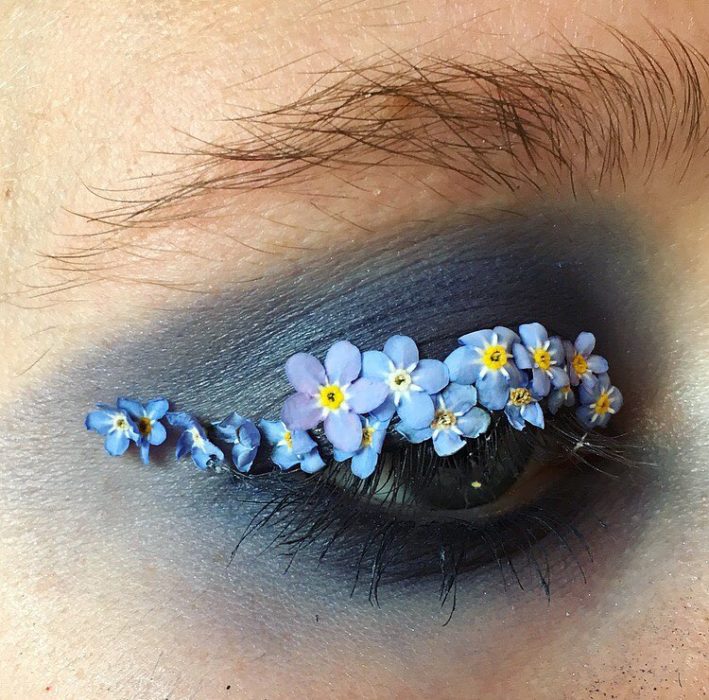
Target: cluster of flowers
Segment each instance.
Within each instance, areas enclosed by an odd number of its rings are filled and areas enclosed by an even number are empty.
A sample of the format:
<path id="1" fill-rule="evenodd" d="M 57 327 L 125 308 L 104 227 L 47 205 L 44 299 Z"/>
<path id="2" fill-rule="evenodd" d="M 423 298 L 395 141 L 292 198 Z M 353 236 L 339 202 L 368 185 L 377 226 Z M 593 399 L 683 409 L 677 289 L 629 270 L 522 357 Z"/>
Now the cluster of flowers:
<path id="1" fill-rule="evenodd" d="M 460 345 L 443 361 L 421 358 L 415 341 L 401 334 L 388 339 L 382 350 L 362 352 L 348 340 L 335 343 L 327 352 L 324 364 L 311 354 L 297 353 L 286 361 L 285 372 L 296 392 L 285 401 L 279 421 L 259 420 L 258 425 L 234 412 L 211 428 L 215 439 L 230 444 L 233 464 L 240 473 L 250 471 L 264 436 L 272 447 L 271 460 L 283 470 L 298 466 L 308 474 L 325 467 L 317 444 L 308 432 L 321 424 L 337 461 L 350 460 L 353 473 L 363 479 L 373 474 L 390 424 L 412 444 L 432 440 L 434 451 L 441 456 L 452 455 L 464 447 L 466 438 L 474 438 L 487 431 L 491 420 L 490 411 L 502 411 L 514 429 L 523 430 L 526 423 L 544 429 L 543 400 L 551 414 L 577 403 L 576 416 L 586 429 L 604 427 L 622 405 L 622 393 L 609 381 L 607 360 L 593 353 L 596 338 L 589 332 L 581 332 L 574 343 L 549 334 L 539 322 L 521 325 L 518 334 L 502 325 L 461 336 Z M 167 400 L 160 398 L 144 403 L 120 397 L 115 407 L 102 404 L 86 417 L 86 427 L 105 436 L 105 448 L 111 455 L 123 455 L 132 441 L 138 445 L 143 462 L 148 462 L 150 445 L 159 445 L 167 438 L 162 419 L 182 431 L 175 450 L 178 459 L 188 454 L 200 470 L 224 461 L 224 452 L 210 440 L 203 425 L 190 414 L 170 412 Z"/>

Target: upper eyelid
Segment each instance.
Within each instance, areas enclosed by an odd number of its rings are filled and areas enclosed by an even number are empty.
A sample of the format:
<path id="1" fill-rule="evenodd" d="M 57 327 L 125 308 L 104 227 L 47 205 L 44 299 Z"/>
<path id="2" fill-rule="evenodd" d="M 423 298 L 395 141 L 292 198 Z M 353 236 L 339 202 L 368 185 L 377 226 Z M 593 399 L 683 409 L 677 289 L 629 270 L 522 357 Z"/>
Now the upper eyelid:
<path id="1" fill-rule="evenodd" d="M 176 185 L 173 178 L 161 194 L 89 218 L 118 226 L 137 226 L 146 221 L 170 221 L 170 210 L 216 191 L 261 189 L 313 176 L 319 168 L 376 167 L 390 159 L 450 170 L 476 185 L 515 190 L 522 184 L 537 189 L 547 180 L 573 183 L 581 175 L 600 181 L 613 176 L 624 179 L 631 160 L 647 172 L 677 151 L 683 156 L 677 170 L 681 178 L 693 158 L 708 153 L 709 117 L 704 94 L 709 87 L 709 61 L 697 50 L 676 37 L 657 32 L 659 56 L 634 40 L 609 28 L 625 54 L 623 58 L 567 45 L 561 50 L 536 62 L 520 58 L 509 62 L 486 60 L 475 65 L 433 58 L 414 64 L 398 54 L 364 66 L 343 66 L 328 73 L 333 83 L 281 108 L 230 121 L 237 135 L 217 143 L 204 143 L 194 152 L 203 158 L 195 173 L 193 159 Z"/>

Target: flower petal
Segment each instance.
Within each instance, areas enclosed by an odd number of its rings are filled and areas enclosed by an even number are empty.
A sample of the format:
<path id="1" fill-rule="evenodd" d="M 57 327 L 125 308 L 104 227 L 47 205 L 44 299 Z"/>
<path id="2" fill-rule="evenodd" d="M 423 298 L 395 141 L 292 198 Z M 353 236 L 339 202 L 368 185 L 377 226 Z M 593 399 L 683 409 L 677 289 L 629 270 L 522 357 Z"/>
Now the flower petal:
<path id="1" fill-rule="evenodd" d="M 610 405 L 616 412 L 619 411 L 623 404 L 623 398 L 622 394 L 618 388 L 614 386 L 614 391 L 610 395 Z"/>
<path id="2" fill-rule="evenodd" d="M 288 429 L 282 421 L 270 421 L 262 418 L 258 424 L 263 435 L 270 444 L 274 445 L 281 441 Z"/>
<path id="3" fill-rule="evenodd" d="M 383 404 L 389 393 L 389 389 L 384 383 L 364 378 L 360 378 L 350 385 L 347 391 L 348 397 L 348 403 L 351 409 L 356 413 L 360 414 L 369 413 Z"/>
<path id="4" fill-rule="evenodd" d="M 113 426 L 114 420 L 113 415 L 112 415 L 102 410 L 89 412 L 85 419 L 85 426 L 88 430 L 92 430 L 104 436 Z"/>
<path id="5" fill-rule="evenodd" d="M 476 404 L 478 396 L 477 390 L 472 385 L 464 385 L 452 382 L 446 388 L 441 395 L 447 408 L 455 413 L 466 413 Z"/>
<path id="6" fill-rule="evenodd" d="M 546 396 L 550 390 L 550 382 L 549 378 L 545 372 L 537 368 L 533 368 L 533 374 L 532 389 L 535 395 L 540 398 Z"/>
<path id="7" fill-rule="evenodd" d="M 318 450 L 314 449 L 304 457 L 301 462 L 301 471 L 308 473 L 314 473 L 324 468 L 325 464 Z"/>
<path id="8" fill-rule="evenodd" d="M 325 360 L 325 368 L 329 381 L 333 383 L 348 384 L 356 379 L 360 374 L 362 363 L 361 353 L 358 348 L 348 341 L 338 341 L 331 346 L 327 353 Z"/>
<path id="9" fill-rule="evenodd" d="M 107 433 L 104 445 L 105 448 L 108 453 L 113 456 L 119 456 L 125 453 L 128 448 L 130 441 L 126 434 L 122 431 L 112 430 Z"/>
<path id="10" fill-rule="evenodd" d="M 149 444 L 154 445 L 158 445 L 162 444 L 165 440 L 167 436 L 166 430 L 163 424 L 156 420 L 152 425 L 151 431 L 148 436 L 148 440 Z"/>
<path id="11" fill-rule="evenodd" d="M 526 324 L 519 325 L 519 334 L 525 346 L 532 348 L 536 348 L 545 344 L 548 339 L 548 334 L 546 328 L 537 322 Z"/>
<path id="12" fill-rule="evenodd" d="M 300 456 L 305 455 L 310 452 L 313 448 L 317 447 L 317 444 L 307 432 L 303 430 L 296 430 L 291 432 L 292 449 L 293 453 Z"/>
<path id="13" fill-rule="evenodd" d="M 324 414 L 323 410 L 312 396 L 301 393 L 297 393 L 287 398 L 281 410 L 281 419 L 290 430 L 308 430 L 314 428 L 322 421 Z"/>
<path id="14" fill-rule="evenodd" d="M 236 443 L 232 449 L 232 458 L 234 465 L 239 472 L 244 473 L 250 471 L 258 451 L 258 447 L 248 447 L 242 444 Z"/>
<path id="15" fill-rule="evenodd" d="M 445 364 L 448 368 L 450 381 L 462 384 L 471 384 L 478 380 L 482 366 L 480 363 L 476 362 L 478 356 L 472 347 L 462 346 L 452 351 L 445 360 Z"/>
<path id="16" fill-rule="evenodd" d="M 191 451 L 191 457 L 196 467 L 200 470 L 205 470 L 208 468 L 210 460 L 210 456 L 207 451 L 200 448 L 193 447 Z"/>
<path id="17" fill-rule="evenodd" d="M 261 440 L 261 435 L 257 427 L 253 423 L 252 421 L 246 419 L 239 429 L 238 434 L 239 441 L 244 447 L 251 448 L 259 448 Z"/>
<path id="18" fill-rule="evenodd" d="M 186 429 L 197 423 L 193 416 L 184 412 L 170 412 L 166 414 L 167 421 L 171 426 L 184 428 Z"/>
<path id="19" fill-rule="evenodd" d="M 433 400 L 429 394 L 422 392 L 411 392 L 401 399 L 402 400 L 398 408 L 398 414 L 402 421 L 414 429 L 424 428 L 430 425 L 433 420 L 435 411 Z"/>
<path id="20" fill-rule="evenodd" d="M 369 477 L 375 470 L 378 460 L 379 455 L 376 451 L 370 448 L 366 448 L 357 452 L 351 459 L 351 470 L 354 475 L 363 479 Z"/>
<path id="21" fill-rule="evenodd" d="M 525 424 L 524 420 L 521 415 L 520 407 L 516 406 L 512 404 L 509 404 L 505 407 L 504 412 L 511 426 L 520 431 L 524 429 Z"/>
<path id="22" fill-rule="evenodd" d="M 405 368 L 419 361 L 419 352 L 416 344 L 410 337 L 401 335 L 396 335 L 389 338 L 384 345 L 384 352 L 393 362 L 397 368 Z"/>
<path id="23" fill-rule="evenodd" d="M 489 427 L 491 419 L 490 414 L 486 411 L 478 407 L 474 407 L 462 416 L 458 417 L 456 426 L 462 431 L 465 436 L 472 438 L 477 437 L 487 431 Z"/>
<path id="24" fill-rule="evenodd" d="M 482 348 L 490 344 L 494 332 L 490 329 L 484 329 L 469 333 L 458 338 L 458 340 L 461 345 L 468 346 L 472 348 Z"/>
<path id="25" fill-rule="evenodd" d="M 287 469 L 291 468 L 299 463 L 300 459 L 298 456 L 285 445 L 276 445 L 273 449 L 270 455 L 270 460 L 281 469 Z"/>
<path id="26" fill-rule="evenodd" d="M 419 429 L 412 428 L 404 423 L 399 423 L 396 427 L 396 431 L 405 437 L 410 443 L 418 444 L 430 439 L 432 435 L 432 430 L 430 427 Z"/>
<path id="27" fill-rule="evenodd" d="M 440 456 L 448 456 L 453 454 L 461 449 L 466 445 L 465 440 L 456 433 L 450 430 L 440 430 L 433 438 L 434 451 Z"/>
<path id="28" fill-rule="evenodd" d="M 509 394 L 509 384 L 506 378 L 499 372 L 490 372 L 482 378 L 477 381 L 476 386 L 478 390 L 478 400 L 481 405 L 491 410 L 501 410 L 506 406 Z"/>
<path id="29" fill-rule="evenodd" d="M 117 400 L 117 407 L 122 410 L 126 411 L 132 418 L 137 419 L 147 415 L 144 406 L 139 401 L 120 396 Z"/>
<path id="30" fill-rule="evenodd" d="M 324 424 L 325 433 L 328 439 L 335 448 L 350 452 L 354 452 L 359 448 L 362 441 L 362 424 L 359 416 L 354 413 L 347 411 L 331 412 L 325 419 Z"/>
<path id="31" fill-rule="evenodd" d="M 589 332 L 581 332 L 577 337 L 574 344 L 576 352 L 587 358 L 594 349 L 596 341 L 595 336 Z"/>
<path id="32" fill-rule="evenodd" d="M 608 363 L 606 359 L 599 355 L 590 355 L 587 359 L 588 368 L 595 374 L 600 374 L 604 373 L 608 371 L 609 367 Z"/>
<path id="33" fill-rule="evenodd" d="M 533 402 L 522 407 L 520 412 L 522 417 L 531 424 L 543 429 L 544 427 L 544 417 L 542 409 L 539 403 Z"/>
<path id="34" fill-rule="evenodd" d="M 560 367 L 556 366 L 550 367 L 551 377 L 551 381 L 554 387 L 558 388 L 566 386 L 570 384 L 570 379 L 566 371 Z"/>
<path id="35" fill-rule="evenodd" d="M 289 358 L 286 363 L 285 368 L 286 374 L 289 381 L 297 392 L 311 395 L 317 393 L 319 386 L 327 384 L 327 378 L 323 365 L 317 358 L 310 354 L 304 353 L 297 353 Z"/>
<path id="36" fill-rule="evenodd" d="M 392 397 L 390 395 L 381 405 L 370 412 L 377 420 L 384 421 L 390 420 L 396 412 L 396 406 Z"/>
<path id="37" fill-rule="evenodd" d="M 555 415 L 564 402 L 564 397 L 563 392 L 559 389 L 550 392 L 547 404 L 548 411 L 553 415 Z"/>
<path id="38" fill-rule="evenodd" d="M 512 348 L 513 357 L 516 364 L 520 369 L 532 369 L 532 359 L 529 352 L 523 344 L 515 343 Z"/>
<path id="39" fill-rule="evenodd" d="M 387 377 L 390 371 L 391 360 L 384 352 L 378 351 L 367 351 L 362 354 L 362 376 L 373 380 L 382 381 Z"/>
<path id="40" fill-rule="evenodd" d="M 419 361 L 411 376 L 413 382 L 429 394 L 433 394 L 442 391 L 449 381 L 449 371 L 447 366 L 441 361 L 432 359 L 424 359 Z"/>
<path id="41" fill-rule="evenodd" d="M 553 336 L 549 339 L 550 343 L 548 348 L 551 358 L 559 367 L 564 367 L 566 357 L 562 339 L 558 336 Z"/>
<path id="42" fill-rule="evenodd" d="M 140 458 L 144 464 L 149 464 L 149 453 L 150 443 L 146 440 L 141 440 L 139 447 Z"/>
<path id="43" fill-rule="evenodd" d="M 498 338 L 498 343 L 504 345 L 509 350 L 514 342 L 520 342 L 520 338 L 515 332 L 508 328 L 503 326 L 497 326 L 492 329 L 494 334 L 496 334 Z"/>
<path id="44" fill-rule="evenodd" d="M 591 429 L 596 426 L 593 420 L 594 411 L 587 406 L 579 406 L 576 410 L 576 417 L 586 428 Z"/>
<path id="45" fill-rule="evenodd" d="M 169 409 L 169 403 L 165 398 L 160 397 L 148 401 L 145 407 L 146 415 L 153 420 L 159 420 L 163 418 Z"/>

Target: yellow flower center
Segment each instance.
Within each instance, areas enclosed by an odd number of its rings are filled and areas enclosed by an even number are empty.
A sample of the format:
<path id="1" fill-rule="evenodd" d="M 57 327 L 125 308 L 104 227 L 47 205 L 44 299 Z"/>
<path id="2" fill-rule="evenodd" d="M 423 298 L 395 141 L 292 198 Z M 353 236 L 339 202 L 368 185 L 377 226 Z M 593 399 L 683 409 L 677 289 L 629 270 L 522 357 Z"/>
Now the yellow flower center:
<path id="1" fill-rule="evenodd" d="M 443 430 L 452 428 L 457 423 L 457 419 L 454 413 L 447 409 L 438 409 L 431 424 L 431 428 L 434 430 Z"/>
<path id="2" fill-rule="evenodd" d="M 510 398 L 509 400 L 511 404 L 519 407 L 530 404 L 533 400 L 531 393 L 527 388 L 512 388 L 510 391 Z"/>
<path id="3" fill-rule="evenodd" d="M 609 412 L 610 408 L 610 399 L 609 395 L 606 391 L 602 391 L 597 401 L 593 404 L 592 408 L 596 414 L 603 415 Z"/>
<path id="4" fill-rule="evenodd" d="M 533 357 L 537 367 L 543 370 L 548 370 L 552 364 L 551 360 L 551 356 L 548 350 L 540 347 L 534 350 Z"/>
<path id="5" fill-rule="evenodd" d="M 374 427 L 368 426 L 362 429 L 362 447 L 367 447 L 371 446 L 373 440 L 373 436 L 376 431 Z"/>
<path id="6" fill-rule="evenodd" d="M 286 431 L 283 436 L 283 440 L 290 451 L 293 449 L 293 444 L 292 435 L 291 431 Z"/>
<path id="7" fill-rule="evenodd" d="M 482 487 L 482 483 L 481 482 L 476 480 L 476 481 L 471 482 L 471 487 L 475 489 L 478 489 Z"/>
<path id="8" fill-rule="evenodd" d="M 144 436 L 148 436 L 152 429 L 152 422 L 150 418 L 146 417 L 141 417 L 138 421 L 138 426 L 140 434 Z"/>
<path id="9" fill-rule="evenodd" d="M 491 345 L 485 349 L 482 358 L 484 365 L 492 370 L 499 370 L 506 365 L 508 358 L 507 352 L 503 346 L 499 345 Z"/>
<path id="10" fill-rule="evenodd" d="M 587 370 L 588 366 L 586 359 L 578 352 L 574 357 L 572 361 L 572 365 L 577 374 L 581 376 L 585 374 Z"/>
<path id="11" fill-rule="evenodd" d="M 332 384 L 321 387 L 320 392 L 320 403 L 322 407 L 332 410 L 336 410 L 341 406 L 345 399 L 342 389 L 337 385 Z"/>

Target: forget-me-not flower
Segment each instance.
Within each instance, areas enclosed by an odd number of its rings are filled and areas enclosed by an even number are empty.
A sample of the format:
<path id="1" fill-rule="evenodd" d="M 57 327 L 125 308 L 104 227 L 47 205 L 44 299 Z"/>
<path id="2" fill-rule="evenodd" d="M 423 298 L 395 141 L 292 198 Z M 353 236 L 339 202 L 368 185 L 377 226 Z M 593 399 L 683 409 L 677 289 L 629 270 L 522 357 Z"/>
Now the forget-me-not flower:
<path id="1" fill-rule="evenodd" d="M 567 372 L 563 368 L 565 357 L 561 339 L 556 336 L 549 338 L 547 331 L 540 323 L 521 324 L 518 331 L 522 342 L 513 344 L 513 355 L 518 369 L 532 369 L 532 386 L 536 395 L 541 398 L 548 394 L 552 385 L 557 388 L 570 384 Z"/>
<path id="2" fill-rule="evenodd" d="M 297 392 L 286 400 L 280 417 L 290 430 L 310 430 L 323 421 L 326 436 L 335 448 L 348 452 L 355 451 L 359 446 L 361 439 L 361 422 L 359 416 L 370 412 L 380 406 L 387 397 L 388 389 L 384 383 L 361 377 L 362 355 L 358 348 L 348 341 L 339 341 L 332 345 L 326 355 L 325 366 L 314 356 L 306 353 L 298 353 L 289 358 L 286 364 L 286 375 Z"/>
<path id="3" fill-rule="evenodd" d="M 118 397 L 117 406 L 127 412 L 133 420 L 137 428 L 139 435 L 137 442 L 143 463 L 147 464 L 149 460 L 149 449 L 151 445 L 161 445 L 165 440 L 167 435 L 165 427 L 160 421 L 165 415 L 169 408 L 168 400 L 160 397 L 153 399 L 144 404 L 136 400 L 123 397 Z"/>
<path id="4" fill-rule="evenodd" d="M 125 453 L 131 441 L 137 442 L 140 438 L 137 426 L 125 410 L 102 403 L 96 404 L 99 410 L 88 413 L 85 420 L 85 425 L 88 430 L 92 430 L 105 437 L 104 446 L 107 453 L 113 456 L 119 456 Z"/>
<path id="5" fill-rule="evenodd" d="M 351 459 L 351 470 L 354 475 L 363 479 L 369 477 L 375 470 L 379 456 L 381 452 L 389 423 L 389 419 L 380 420 L 373 416 L 368 417 L 362 417 L 361 443 L 357 451 L 347 452 L 335 449 L 334 457 L 339 463 Z"/>
<path id="6" fill-rule="evenodd" d="M 492 329 L 479 330 L 459 338 L 460 347 L 455 350 L 446 358 L 445 363 L 449 369 L 451 381 L 461 384 L 475 384 L 481 404 L 491 410 L 502 410 L 507 402 L 509 385 L 520 379 L 520 373 L 513 361 L 512 345 L 520 340 L 519 336 L 507 327 L 498 326 Z"/>
<path id="7" fill-rule="evenodd" d="M 571 386 L 567 384 L 551 391 L 548 397 L 547 405 L 549 412 L 554 416 L 562 406 L 570 407 L 575 404 L 575 393 Z"/>
<path id="8" fill-rule="evenodd" d="M 577 337 L 575 342 L 564 341 L 568 371 L 571 385 L 576 386 L 581 383 L 589 389 L 597 380 L 597 376 L 607 372 L 609 367 L 606 359 L 599 355 L 592 354 L 596 341 L 595 336 L 589 332 L 582 332 Z"/>
<path id="9" fill-rule="evenodd" d="M 434 397 L 436 409 L 433 420 L 428 427 L 421 429 L 412 428 L 401 422 L 395 428 L 412 443 L 420 443 L 432 438 L 434 449 L 439 456 L 446 456 L 454 454 L 465 446 L 465 437 L 474 438 L 485 432 L 490 425 L 490 414 L 476 406 L 477 392 L 473 386 L 450 383 L 441 393 Z"/>
<path id="10" fill-rule="evenodd" d="M 523 430 L 526 422 L 543 429 L 545 425 L 543 411 L 538 401 L 540 397 L 535 393 L 527 378 L 522 377 L 509 388 L 508 399 L 504 411 L 509 422 L 516 430 Z"/>
<path id="11" fill-rule="evenodd" d="M 234 411 L 219 423 L 214 425 L 214 431 L 219 439 L 232 444 L 231 456 L 235 468 L 240 472 L 245 473 L 249 471 L 257 455 L 261 439 L 261 434 L 253 422 L 241 416 Z"/>
<path id="12" fill-rule="evenodd" d="M 598 376 L 597 381 L 589 386 L 582 383 L 579 392 L 579 398 L 580 404 L 576 410 L 576 414 L 580 422 L 587 428 L 605 427 L 609 421 L 611 416 L 619 411 L 623 403 L 623 398 L 619 389 L 611 384 L 609 374 L 605 373 Z"/>
<path id="13" fill-rule="evenodd" d="M 313 473 L 323 468 L 325 464 L 319 452 L 317 444 L 307 432 L 302 430 L 291 430 L 281 421 L 271 421 L 262 418 L 259 422 L 259 427 L 266 439 L 273 447 L 270 458 L 278 467 L 284 470 L 300 465 L 302 472 Z"/>
<path id="14" fill-rule="evenodd" d="M 176 445 L 176 458 L 179 459 L 189 453 L 195 465 L 201 470 L 207 469 L 213 460 L 224 461 L 224 453 L 208 439 L 204 428 L 192 415 L 181 412 L 167 412 L 166 417 L 170 425 L 184 429 Z"/>
<path id="15" fill-rule="evenodd" d="M 387 340 L 382 351 L 367 351 L 362 354 L 362 376 L 384 383 L 388 389 L 388 395 L 386 401 L 372 412 L 381 420 L 390 419 L 396 412 L 402 421 L 412 428 L 423 428 L 431 423 L 435 410 L 431 395 L 438 393 L 448 384 L 449 378 L 448 368 L 442 361 L 430 359 L 419 359 L 419 353 L 416 343 L 408 336 L 396 335 Z"/>

